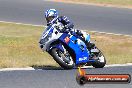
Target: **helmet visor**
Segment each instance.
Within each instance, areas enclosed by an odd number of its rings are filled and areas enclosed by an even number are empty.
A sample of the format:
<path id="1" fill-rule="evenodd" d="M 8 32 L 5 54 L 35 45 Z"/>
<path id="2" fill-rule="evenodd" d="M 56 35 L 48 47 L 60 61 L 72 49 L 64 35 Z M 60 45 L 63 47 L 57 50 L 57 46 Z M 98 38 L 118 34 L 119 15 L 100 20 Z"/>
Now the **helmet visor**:
<path id="1" fill-rule="evenodd" d="M 53 20 L 54 18 L 54 16 L 50 16 L 46 18 L 47 22 L 49 22 Z"/>

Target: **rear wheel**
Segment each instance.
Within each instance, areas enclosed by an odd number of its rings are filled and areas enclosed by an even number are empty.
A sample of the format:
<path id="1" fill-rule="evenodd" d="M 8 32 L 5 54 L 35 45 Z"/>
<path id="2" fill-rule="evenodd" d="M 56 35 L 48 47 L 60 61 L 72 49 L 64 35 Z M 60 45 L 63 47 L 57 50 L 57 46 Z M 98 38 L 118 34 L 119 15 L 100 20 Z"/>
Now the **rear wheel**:
<path id="1" fill-rule="evenodd" d="M 74 62 L 72 58 L 68 52 L 69 51 L 63 52 L 59 49 L 55 48 L 54 47 L 51 51 L 51 54 L 56 62 L 62 67 L 65 69 L 72 69 L 74 66 Z"/>
<path id="2" fill-rule="evenodd" d="M 94 52 L 93 55 L 94 55 L 93 58 L 95 61 L 96 62 L 92 63 L 92 66 L 96 68 L 103 68 L 105 66 L 106 62 L 105 56 L 103 54 L 98 48 L 95 48 L 99 51 L 98 52 Z"/>

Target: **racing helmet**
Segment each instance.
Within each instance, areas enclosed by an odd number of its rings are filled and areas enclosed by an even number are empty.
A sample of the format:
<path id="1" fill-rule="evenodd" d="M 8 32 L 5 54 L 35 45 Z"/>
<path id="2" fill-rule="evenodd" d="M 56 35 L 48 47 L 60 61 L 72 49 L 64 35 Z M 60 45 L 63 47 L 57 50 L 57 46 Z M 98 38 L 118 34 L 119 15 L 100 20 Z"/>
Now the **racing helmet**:
<path id="1" fill-rule="evenodd" d="M 57 10 L 53 9 L 50 9 L 45 12 L 45 17 L 47 22 L 50 23 L 53 19 L 58 17 L 58 13 Z"/>

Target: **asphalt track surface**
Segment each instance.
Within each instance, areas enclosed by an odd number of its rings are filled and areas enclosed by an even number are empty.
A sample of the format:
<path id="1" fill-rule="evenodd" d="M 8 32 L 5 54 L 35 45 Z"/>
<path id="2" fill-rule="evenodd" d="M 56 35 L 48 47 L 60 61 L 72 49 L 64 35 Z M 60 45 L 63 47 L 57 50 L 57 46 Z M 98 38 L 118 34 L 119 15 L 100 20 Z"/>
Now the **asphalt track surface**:
<path id="1" fill-rule="evenodd" d="M 116 33 L 121 34 L 132 35 L 132 9 L 123 9 L 117 8 L 103 7 L 86 5 L 82 5 L 61 3 L 48 1 L 42 0 L 0 0 L 0 21 L 11 21 L 15 22 L 32 24 L 41 25 L 46 25 L 46 23 L 44 19 L 44 11 L 50 8 L 54 8 L 58 10 L 59 10 L 60 15 L 65 15 L 69 17 L 73 22 L 75 24 L 75 28 L 79 29 L 83 29 L 87 30 L 105 32 Z"/>
<path id="2" fill-rule="evenodd" d="M 93 31 L 111 32 L 114 33 L 128 34 L 131 35 L 132 33 L 132 10 L 128 9 L 111 8 L 107 8 L 95 6 L 82 5 L 70 4 L 59 3 L 43 1 L 44 0 L 0 0 L 0 20 L 3 21 L 7 21 L 32 24 L 39 25 L 46 24 L 43 18 L 43 11 L 50 8 L 54 8 L 59 10 L 62 15 L 64 15 L 64 14 L 72 19 L 72 21 L 77 25 L 74 27 L 81 29 L 89 29 Z M 0 71 L 0 88 L 81 88 L 79 87 L 86 88 L 132 88 L 132 84 L 87 84 L 83 86 L 78 85 L 75 80 L 77 69 L 69 70 L 64 70 L 60 68 L 44 67 L 46 68 L 41 68 L 34 70 L 30 71 Z M 94 74 L 108 74 L 113 73 L 118 74 L 116 73 L 123 74 L 128 74 L 132 75 L 132 66 L 124 66 L 122 67 L 107 67 L 99 69 L 91 68 L 87 68 L 87 73 Z"/>
<path id="3" fill-rule="evenodd" d="M 70 70 L 63 70 L 60 68 L 46 68 L 48 67 L 39 69 L 41 68 L 35 70 L 23 71 L 0 71 L 0 88 L 132 88 L 132 83 L 128 84 L 85 84 L 84 86 L 80 86 L 76 81 L 76 75 L 77 71 L 76 69 Z M 97 69 L 93 68 L 89 68 L 86 70 L 88 74 L 121 74 L 128 74 L 128 73 L 132 75 L 132 66 L 126 66 L 121 67 L 108 67 Z"/>

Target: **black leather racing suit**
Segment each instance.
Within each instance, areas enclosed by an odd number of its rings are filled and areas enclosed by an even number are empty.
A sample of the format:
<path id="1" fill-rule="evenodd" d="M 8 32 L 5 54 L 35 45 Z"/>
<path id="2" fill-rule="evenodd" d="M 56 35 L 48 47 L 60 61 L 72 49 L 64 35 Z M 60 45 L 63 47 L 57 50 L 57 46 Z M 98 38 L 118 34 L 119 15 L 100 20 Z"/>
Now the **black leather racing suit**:
<path id="1" fill-rule="evenodd" d="M 81 36 L 82 35 L 83 35 L 80 30 L 74 29 L 73 30 L 74 24 L 68 19 L 69 18 L 65 16 L 61 16 L 59 17 L 55 20 L 56 22 L 56 20 L 64 25 L 63 31 L 62 29 L 61 32 L 65 32 L 69 33 L 70 31 L 71 34 L 75 33 Z M 47 22 L 47 26 L 50 25 L 50 22 Z"/>

